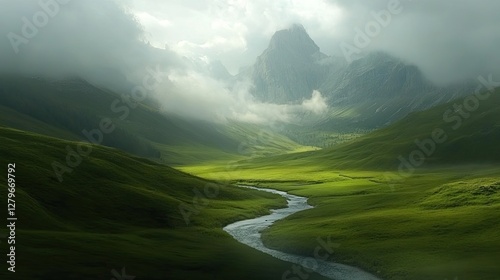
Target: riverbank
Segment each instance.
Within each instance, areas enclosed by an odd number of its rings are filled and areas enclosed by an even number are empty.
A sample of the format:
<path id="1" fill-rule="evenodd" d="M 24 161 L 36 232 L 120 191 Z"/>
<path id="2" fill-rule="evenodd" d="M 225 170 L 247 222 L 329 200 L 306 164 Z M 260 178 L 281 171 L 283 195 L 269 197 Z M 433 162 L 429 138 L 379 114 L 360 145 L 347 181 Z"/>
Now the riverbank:
<path id="1" fill-rule="evenodd" d="M 231 177 L 236 182 L 281 190 L 294 195 L 305 196 L 315 208 L 278 221 L 262 233 L 263 243 L 270 248 L 288 253 L 313 257 L 318 237 L 324 239 L 329 237 L 340 244 L 331 257 L 334 261 L 361 268 L 385 280 L 458 279 L 479 279 L 498 280 L 500 269 L 496 262 L 500 257 L 500 225 L 496 222 L 500 217 L 500 193 L 499 189 L 500 175 L 497 166 L 458 166 L 418 170 L 413 176 L 400 180 L 388 176 L 386 171 L 332 170 L 320 165 L 275 163 L 266 166 L 246 165 L 229 175 L 223 166 L 206 166 L 183 168 L 188 172 L 212 179 Z"/>
<path id="2" fill-rule="evenodd" d="M 265 246 L 261 239 L 261 232 L 271 226 L 276 222 L 296 213 L 313 208 L 312 206 L 307 203 L 308 198 L 299 196 L 287 194 L 286 192 L 270 189 L 266 189 L 251 187 L 244 187 L 247 188 L 277 194 L 283 196 L 287 201 L 288 207 L 274 210 L 273 209 L 271 214 L 251 219 L 240 221 L 228 225 L 223 229 L 240 242 L 283 261 L 287 261 L 299 265 L 283 272 L 283 279 L 290 279 L 293 275 L 305 278 L 310 272 L 314 271 L 322 275 L 331 279 L 342 280 L 377 280 L 378 278 L 357 268 L 327 261 L 328 255 L 334 248 L 321 248 L 317 250 L 315 258 L 291 254 L 271 249 Z M 321 249 L 325 250 L 320 256 L 319 252 Z"/>

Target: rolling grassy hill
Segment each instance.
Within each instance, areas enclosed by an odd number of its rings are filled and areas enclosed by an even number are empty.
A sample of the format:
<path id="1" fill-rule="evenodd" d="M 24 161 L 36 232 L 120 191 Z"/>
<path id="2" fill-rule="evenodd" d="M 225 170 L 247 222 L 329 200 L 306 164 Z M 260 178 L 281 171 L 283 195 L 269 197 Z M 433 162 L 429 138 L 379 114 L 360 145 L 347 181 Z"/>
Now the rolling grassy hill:
<path id="1" fill-rule="evenodd" d="M 128 101 L 129 93 L 122 94 L 99 88 L 79 79 L 72 79 L 51 81 L 38 78 L 31 78 L 16 76 L 1 76 L 0 81 L 0 124 L 6 126 L 39 133 L 68 140 L 89 140 L 89 136 L 82 133 L 85 129 L 89 134 L 99 128 L 103 119 L 109 120 L 116 128 L 110 133 L 103 133 L 102 145 L 114 147 L 139 156 L 160 160 L 171 165 L 177 165 L 202 161 L 225 160 L 295 151 L 303 147 L 286 137 L 256 125 L 244 125 L 233 122 L 221 124 L 198 120 L 190 120 L 177 116 L 162 114 L 150 99 L 138 104 Z M 256 144 L 252 139 L 257 138 L 262 131 L 272 135 Z M 246 145 L 252 140 L 252 145 Z"/>
<path id="2" fill-rule="evenodd" d="M 457 279 L 481 279 L 498 280 L 500 252 L 500 227 L 496 221 L 500 218 L 500 152 L 495 140 L 500 139 L 500 95 L 497 89 L 490 97 L 475 104 L 470 97 L 424 111 L 415 113 L 392 125 L 330 149 L 240 161 L 238 170 L 230 174 L 235 181 L 283 190 L 298 195 L 307 196 L 315 208 L 298 213 L 278 222 L 262 234 L 266 245 L 292 253 L 311 255 L 318 237 L 329 238 L 340 245 L 329 260 L 361 267 L 388 280 Z M 228 173 L 219 165 L 200 165 L 181 168 L 187 172 L 211 179 L 223 178 Z M 412 171 L 405 165 L 402 173 L 400 155 L 410 163 L 417 162 Z M 460 111 L 455 105 L 477 109 Z M 423 145 L 416 144 L 416 140 L 427 143 Z M 416 151 L 425 156 L 419 158 Z M 433 145 L 426 139 L 433 139 Z"/>
<path id="3" fill-rule="evenodd" d="M 7 271 L 6 262 L 1 264 L 0 279 L 112 279 L 114 269 L 120 276 L 124 267 L 127 275 L 142 279 L 277 279 L 290 268 L 290 264 L 281 262 L 238 243 L 221 229 L 226 224 L 239 219 L 267 213 L 269 208 L 283 206 L 285 201 L 280 197 L 264 193 L 245 190 L 201 179 L 148 160 L 129 155 L 116 149 L 95 145 L 82 144 L 81 148 L 92 150 L 71 173 L 65 173 L 63 183 L 58 182 L 52 166 L 53 161 L 58 161 L 68 153 L 67 146 L 75 147 L 82 143 L 58 139 L 4 127 L 0 127 L 0 139 L 1 165 L 7 170 L 7 163 L 15 163 L 16 197 L 16 274 Z M 2 179 L 0 195 L 5 203 L 7 195 L 7 179 Z M 2 252 L 7 252 L 7 241 L 1 238 L 0 248 Z M 313 274 L 311 279 L 324 279 Z M 0 233 L 5 238 L 5 227 Z M 185 222 L 188 215 L 189 225 Z"/>
<path id="4" fill-rule="evenodd" d="M 341 245 L 330 260 L 358 266 L 379 275 L 384 279 L 497 279 L 500 245 L 498 225 L 500 201 L 498 149 L 494 141 L 499 138 L 498 106 L 500 99 L 498 90 L 485 100 L 461 99 L 426 111 L 414 113 L 392 125 L 330 149 L 279 155 L 274 154 L 303 148 L 287 138 L 277 135 L 263 137 L 260 128 L 232 125 L 224 128 L 184 126 L 182 119 L 158 118 L 158 112 L 146 104 L 141 105 L 138 116 L 119 124 L 124 133 L 131 133 L 133 146 L 160 152 L 170 157 L 164 161 L 184 165 L 181 170 L 207 178 L 243 182 L 285 190 L 293 194 L 308 196 L 315 207 L 279 222 L 263 234 L 266 244 L 285 251 L 307 255 L 314 251 L 318 237 L 330 238 Z M 146 279 L 173 279 L 202 278 L 229 279 L 249 275 L 248 279 L 279 279 L 288 266 L 240 245 L 221 230 L 222 225 L 238 219 L 264 213 L 271 207 L 282 205 L 283 201 L 272 196 L 220 186 L 220 193 L 213 199 L 199 201 L 206 204 L 185 224 L 179 205 L 193 203 L 196 187 L 210 182 L 110 148 L 92 146 L 93 151 L 73 172 L 64 174 L 64 183 L 59 183 L 51 167 L 52 161 L 63 161 L 68 152 L 66 146 L 76 147 L 78 143 L 1 127 L 3 160 L 19 162 L 19 214 L 26 222 L 19 230 L 19 267 L 30 267 L 30 271 L 22 271 L 18 276 L 42 279 L 109 279 L 111 270 L 126 267 L 128 273 Z M 61 108 L 54 118 L 42 119 L 3 100 L 2 122 L 72 140 L 82 138 L 67 127 L 61 116 L 75 116 L 69 120 L 85 123 L 86 119 L 77 116 L 101 116 L 95 112 L 85 113 L 86 106 L 72 115 Z M 400 176 L 401 157 L 408 162 L 420 162 L 411 173 Z M 143 125 L 145 120 L 151 120 L 159 125 L 168 119 L 165 132 Z M 240 159 L 229 171 L 227 162 Z M 20 104 L 30 98 L 12 98 Z M 181 131 L 167 141 L 171 131 Z M 203 129 L 211 131 L 206 142 Z M 229 141 L 219 143 L 220 136 Z"/>
<path id="5" fill-rule="evenodd" d="M 390 169 L 366 170 L 346 170 L 326 167 L 313 161 L 301 164 L 277 163 L 273 160 L 270 164 L 241 164 L 236 171 L 229 173 L 222 166 L 211 165 L 183 167 L 184 171 L 207 178 L 218 179 L 230 177 L 237 182 L 287 191 L 292 194 L 309 197 L 309 202 L 316 208 L 298 213 L 278 222 L 262 234 L 267 246 L 292 253 L 312 256 L 319 236 L 340 245 L 328 260 L 360 267 L 386 280 L 457 279 L 480 279 L 497 280 L 500 273 L 497 263 L 500 256 L 500 225 L 496 222 L 500 217 L 500 170 L 498 165 L 460 165 L 418 169 L 411 175 L 402 179 L 392 174 L 398 171 Z"/>
<path id="6" fill-rule="evenodd" d="M 316 165 L 324 168 L 353 169 L 363 170 L 370 169 L 388 169 L 397 170 L 403 162 L 415 165 L 414 167 L 457 164 L 496 163 L 500 162 L 500 146 L 496 144 L 500 136 L 500 88 L 493 93 L 487 92 L 480 93 L 484 96 L 490 95 L 486 100 L 475 99 L 471 96 L 461 99 L 420 112 L 416 112 L 393 124 L 332 148 L 289 155 L 282 155 L 260 159 L 252 160 L 250 165 L 267 165 L 271 164 L 288 165 Z M 472 108 L 476 110 L 467 110 Z"/>

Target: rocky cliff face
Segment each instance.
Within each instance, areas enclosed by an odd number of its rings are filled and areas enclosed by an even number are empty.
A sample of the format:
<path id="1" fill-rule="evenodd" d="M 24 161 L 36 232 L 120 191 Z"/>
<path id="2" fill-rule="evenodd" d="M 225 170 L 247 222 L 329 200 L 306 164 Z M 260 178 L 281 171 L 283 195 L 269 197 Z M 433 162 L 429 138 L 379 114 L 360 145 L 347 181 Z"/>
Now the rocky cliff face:
<path id="1" fill-rule="evenodd" d="M 359 108 L 358 112 L 369 120 L 374 113 L 384 117 L 375 118 L 374 126 L 393 121 L 413 111 L 425 109 L 437 104 L 456 98 L 470 92 L 470 88 L 462 85 L 455 87 L 441 88 L 434 85 L 426 79 L 418 67 L 406 63 L 385 53 L 371 53 L 349 64 L 343 57 L 329 57 L 321 52 L 319 48 L 301 25 L 294 25 L 289 29 L 276 32 L 272 38 L 267 49 L 257 59 L 253 67 L 241 74 L 251 79 L 255 86 L 252 93 L 259 101 L 284 104 L 293 103 L 299 103 L 305 99 L 310 98 L 313 90 L 319 90 L 332 107 Z"/>
<path id="2" fill-rule="evenodd" d="M 255 97 L 262 101 L 277 103 L 291 103 L 305 99 L 310 97 L 313 90 L 318 88 L 325 79 L 327 72 L 323 67 L 321 67 L 319 62 L 328 56 L 321 53 L 319 48 L 309 36 L 303 27 L 299 25 L 294 25 L 289 29 L 276 32 L 272 38 L 268 47 L 263 54 L 258 57 L 250 75 L 255 85 L 253 93 Z"/>

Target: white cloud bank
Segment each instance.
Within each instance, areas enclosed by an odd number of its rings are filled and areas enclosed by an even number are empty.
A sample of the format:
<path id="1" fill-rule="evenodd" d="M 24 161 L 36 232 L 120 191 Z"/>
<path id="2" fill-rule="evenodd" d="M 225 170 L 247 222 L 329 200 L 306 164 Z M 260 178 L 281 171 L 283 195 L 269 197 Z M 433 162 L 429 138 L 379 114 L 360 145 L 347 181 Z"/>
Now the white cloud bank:
<path id="1" fill-rule="evenodd" d="M 50 78 L 82 77 L 105 86 L 125 90 L 134 84 L 141 84 L 149 69 L 160 69 L 168 75 L 164 82 L 155 86 L 155 95 L 166 112 L 195 118 L 221 121 L 229 119 L 251 122 L 264 122 L 278 120 L 288 121 L 297 109 L 296 105 L 292 106 L 261 103 L 255 101 L 248 90 L 252 85 L 248 82 L 243 82 L 231 87 L 199 70 L 197 64 L 210 60 L 206 58 L 195 63 L 168 49 L 154 48 L 147 43 L 147 34 L 137 19 L 162 28 L 177 26 L 181 20 L 180 15 L 171 19 L 158 17 L 153 13 L 131 14 L 131 10 L 123 6 L 123 2 L 108 0 L 60 0 L 18 1 L 0 0 L 2 22 L 0 32 L 0 74 L 4 73 L 42 76 Z M 199 48 L 220 49 L 233 37 L 220 36 L 211 41 L 200 44 Z M 203 22 L 202 12 L 195 7 L 189 7 L 189 2 L 174 1 L 166 6 L 177 5 L 183 9 L 191 9 L 190 16 L 201 16 L 199 20 Z M 298 109 L 317 111 L 318 107 L 311 105 L 319 101 L 316 95 L 312 101 Z M 219 29 L 229 28 L 222 21 L 214 25 Z M 125 82 L 124 75 L 130 79 L 129 83 Z M 196 33 L 192 39 L 202 35 Z M 159 4 L 165 1 L 153 1 Z M 181 29 L 185 33 L 191 30 Z"/>
<path id="2" fill-rule="evenodd" d="M 223 122 L 227 120 L 235 120 L 244 122 L 259 123 L 266 123 L 278 121 L 285 122 L 290 122 L 294 120 L 296 116 L 305 112 L 316 114 L 324 113 L 328 107 L 325 100 L 319 91 L 314 91 L 311 98 L 295 105 L 264 103 L 255 100 L 249 92 L 252 85 L 250 82 L 240 82 L 230 88 L 226 83 L 220 81 L 195 71 L 191 70 L 186 72 L 181 72 L 173 71 L 168 76 L 168 82 L 163 84 L 157 89 L 158 97 L 163 109 L 167 112 L 187 116 L 191 118 Z"/>

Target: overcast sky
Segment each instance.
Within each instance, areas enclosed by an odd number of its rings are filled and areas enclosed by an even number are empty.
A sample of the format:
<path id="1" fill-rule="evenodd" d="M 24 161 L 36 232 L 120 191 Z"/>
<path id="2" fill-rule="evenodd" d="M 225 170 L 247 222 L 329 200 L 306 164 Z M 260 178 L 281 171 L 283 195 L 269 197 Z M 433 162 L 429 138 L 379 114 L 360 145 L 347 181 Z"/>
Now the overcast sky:
<path id="1" fill-rule="evenodd" d="M 86 76 L 96 73 L 95 69 L 117 69 L 125 73 L 141 77 L 137 69 L 159 65 L 170 73 L 168 87 L 160 91 L 170 93 L 162 99 L 166 109 L 173 111 L 188 111 L 201 118 L 216 115 L 231 116 L 239 113 L 239 118 L 254 119 L 265 118 L 265 113 L 303 110 L 322 111 L 324 107 L 323 98 L 319 92 L 303 103 L 301 108 L 277 107 L 272 104 L 261 104 L 254 101 L 247 91 L 251 85 L 244 83 L 235 87 L 237 92 L 230 92 L 224 84 L 195 71 L 183 57 L 208 61 L 220 60 L 234 75 L 240 67 L 249 66 L 266 47 L 273 33 L 294 23 L 301 23 L 324 53 L 331 55 L 343 55 L 342 46 L 352 46 L 363 52 L 382 50 L 420 67 L 429 78 L 439 83 L 449 83 L 489 74 L 500 75 L 500 57 L 498 50 L 500 43 L 500 0 L 400 0 L 276 0 L 121 0 L 0 0 L 0 72 L 19 72 L 37 75 L 42 74 L 51 76 L 78 75 Z M 355 40 L 360 30 L 364 33 L 367 27 L 371 30 L 368 43 L 361 46 Z M 376 16 L 380 14 L 383 22 L 377 23 Z M 195 106 L 205 102 L 203 110 Z"/>
<path id="2" fill-rule="evenodd" d="M 213 60 L 220 60 L 232 73 L 236 73 L 239 67 L 251 65 L 267 45 L 273 33 L 294 23 L 301 23 L 324 52 L 329 55 L 342 55 L 341 43 L 353 44 L 357 29 L 364 30 L 374 19 L 373 14 L 387 9 L 390 3 L 398 0 L 271 0 L 172 0 L 166 1 L 160 0 L 0 0 L 0 30 L 3 39 L 0 43 L 0 57 L 4 62 L 0 67 L 10 68 L 14 64 L 35 64 L 44 67 L 63 55 L 67 56 L 66 64 L 69 69 L 85 58 L 88 64 L 128 64 L 131 54 L 138 52 L 138 40 L 149 41 L 152 45 L 162 49 L 166 46 L 180 55 L 191 57 L 206 57 Z M 477 76 L 481 72 L 498 72 L 500 57 L 497 50 L 500 45 L 500 0 L 417 0 L 401 0 L 396 14 L 392 14 L 389 23 L 380 29 L 362 51 L 383 50 L 421 67 L 427 75 L 437 80 L 448 81 Z M 27 44 L 19 43 L 17 48 L 22 52 L 14 59 L 10 34 L 22 35 L 23 17 L 33 22 L 33 17 L 42 9 L 39 3 L 48 3 L 59 1 L 61 11 L 48 21 Z M 59 65 L 62 72 L 69 70 Z"/>
<path id="3" fill-rule="evenodd" d="M 197 0 L 179 0 L 159 1 L 129 0 L 127 4 L 139 20 L 145 27 L 147 39 L 153 44 L 160 47 L 166 44 L 180 53 L 191 56 L 207 56 L 213 59 L 220 59 L 234 74 L 240 66 L 250 65 L 265 48 L 272 34 L 277 30 L 285 28 L 294 22 L 301 23 L 324 52 L 329 55 L 342 54 L 340 46 L 343 41 L 352 45 L 356 32 L 356 28 L 363 30 L 374 18 L 373 14 L 387 9 L 391 0 L 218 0 L 211 1 Z M 498 50 L 500 43 L 500 0 L 414 0 L 400 0 L 397 9 L 400 13 L 392 14 L 389 23 L 378 32 L 364 51 L 383 50 L 421 67 L 429 77 L 436 81 L 451 82 L 465 78 L 474 78 L 480 74 L 491 72 L 499 73 L 500 57 Z"/>

